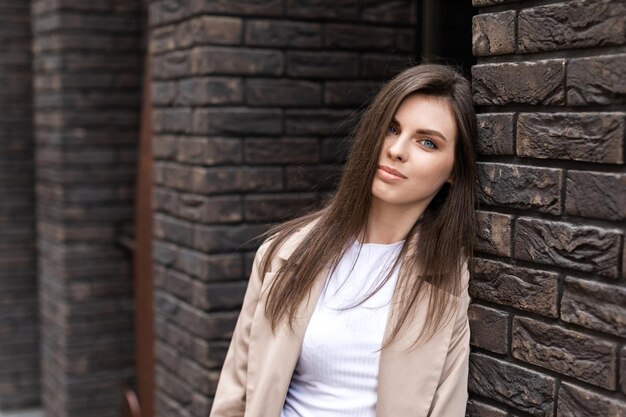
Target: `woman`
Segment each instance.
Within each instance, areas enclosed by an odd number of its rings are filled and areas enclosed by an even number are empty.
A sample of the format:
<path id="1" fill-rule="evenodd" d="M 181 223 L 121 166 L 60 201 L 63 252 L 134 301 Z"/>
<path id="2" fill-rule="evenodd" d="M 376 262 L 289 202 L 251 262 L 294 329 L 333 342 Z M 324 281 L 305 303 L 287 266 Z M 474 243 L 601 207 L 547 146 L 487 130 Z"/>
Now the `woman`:
<path id="1" fill-rule="evenodd" d="M 373 100 L 356 127 L 353 144 L 336 194 L 322 210 L 279 226 L 257 252 L 249 284 L 216 392 L 211 417 L 239 416 L 254 417 L 324 417 L 331 416 L 388 417 L 461 417 L 465 415 L 469 349 L 468 298 L 468 263 L 472 256 L 475 221 L 475 151 L 473 146 L 476 124 L 469 83 L 451 67 L 428 64 L 408 68 L 386 84 Z"/>

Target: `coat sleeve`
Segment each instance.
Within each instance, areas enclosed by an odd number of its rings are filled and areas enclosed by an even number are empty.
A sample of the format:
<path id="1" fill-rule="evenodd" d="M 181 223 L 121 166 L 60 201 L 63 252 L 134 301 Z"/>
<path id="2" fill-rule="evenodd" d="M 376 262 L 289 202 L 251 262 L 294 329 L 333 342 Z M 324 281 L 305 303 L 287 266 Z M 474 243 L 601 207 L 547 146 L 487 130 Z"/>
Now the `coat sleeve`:
<path id="1" fill-rule="evenodd" d="M 251 273 L 241 309 L 225 359 L 221 372 L 209 417 L 242 417 L 245 411 L 249 337 L 253 316 L 258 303 L 262 286 L 262 278 L 260 274 L 260 265 L 267 246 L 267 242 L 260 247 L 255 256 Z"/>
<path id="2" fill-rule="evenodd" d="M 469 272 L 465 262 L 462 275 L 463 289 L 459 296 L 459 301 L 451 340 L 440 380 L 432 402 L 428 417 L 464 417 L 468 398 L 468 377 L 470 345 L 470 331 L 467 311 L 471 300 L 468 292 Z"/>

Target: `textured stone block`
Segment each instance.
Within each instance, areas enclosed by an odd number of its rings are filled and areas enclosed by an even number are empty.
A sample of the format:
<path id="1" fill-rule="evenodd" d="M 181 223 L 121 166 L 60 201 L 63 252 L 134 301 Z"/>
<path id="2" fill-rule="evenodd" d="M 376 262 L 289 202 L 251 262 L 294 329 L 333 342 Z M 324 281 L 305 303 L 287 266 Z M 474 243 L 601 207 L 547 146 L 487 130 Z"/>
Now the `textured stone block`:
<path id="1" fill-rule="evenodd" d="M 582 106 L 597 104 L 604 105 L 626 103 L 626 54 L 620 54 L 587 58 L 573 59 L 569 62 L 567 72 L 567 105 Z"/>
<path id="2" fill-rule="evenodd" d="M 189 20 L 184 21 L 177 26 L 174 34 L 177 48 L 184 49 L 195 46 L 208 44 L 217 45 L 232 45 L 241 43 L 243 26 L 242 19 L 238 18 L 215 16 L 200 16 Z"/>
<path id="3" fill-rule="evenodd" d="M 294 135 L 326 135 L 328 136 L 345 134 L 349 132 L 351 127 L 356 123 L 356 119 L 354 115 L 351 111 L 345 110 L 323 109 L 289 110 L 285 110 L 285 129 L 287 134 Z"/>
<path id="4" fill-rule="evenodd" d="M 240 164 L 242 160 L 242 142 L 238 139 L 213 137 L 209 138 L 197 137 L 179 137 L 176 141 L 177 149 L 176 160 L 186 164 L 218 165 L 219 164 Z"/>
<path id="5" fill-rule="evenodd" d="M 566 277 L 561 302 L 561 320 L 567 322 L 620 337 L 626 337 L 626 288 L 572 277 Z"/>
<path id="6" fill-rule="evenodd" d="M 555 382 L 554 378 L 482 354 L 471 354 L 470 359 L 469 382 L 469 388 L 471 392 L 503 403 L 534 416 L 548 417 L 553 415 L 553 399 L 555 388 Z"/>
<path id="7" fill-rule="evenodd" d="M 324 104 L 334 106 L 360 106 L 370 101 L 381 87 L 380 83 L 367 81 L 330 81 L 325 83 L 324 94 Z"/>
<path id="8" fill-rule="evenodd" d="M 361 24 L 330 23 L 325 25 L 325 29 L 324 46 L 328 48 L 339 49 L 366 50 L 373 50 L 380 49 L 384 50 L 393 48 L 395 42 L 393 29 Z"/>
<path id="9" fill-rule="evenodd" d="M 205 283 L 196 281 L 189 285 L 190 291 L 192 292 L 191 301 L 193 305 L 206 311 L 229 310 L 240 308 L 242 303 L 247 286 L 247 282 Z"/>
<path id="10" fill-rule="evenodd" d="M 246 221 L 252 222 L 278 220 L 293 218 L 304 213 L 306 209 L 312 207 L 318 200 L 318 196 L 313 193 L 302 193 L 300 194 L 282 194 L 260 195 L 250 195 L 245 198 L 245 203 L 244 216 Z"/>
<path id="11" fill-rule="evenodd" d="M 346 0 L 339 3 L 332 0 L 286 0 L 286 15 L 300 18 L 309 19 L 355 19 L 358 17 L 359 7 L 357 0 Z"/>
<path id="12" fill-rule="evenodd" d="M 626 43 L 626 5 L 621 1 L 602 0 L 592 2 L 576 1 L 529 8 L 520 11 L 518 21 L 519 50 L 524 53 L 564 49 L 597 47 L 622 44 Z"/>
<path id="13" fill-rule="evenodd" d="M 310 22 L 302 22 L 271 20 L 248 20 L 246 23 L 245 40 L 246 45 L 277 47 L 316 48 L 321 46 L 322 32 L 322 27 L 320 23 Z"/>
<path id="14" fill-rule="evenodd" d="M 204 281 L 214 281 L 237 280 L 244 278 L 244 273 L 242 269 L 242 259 L 241 254 L 220 254 L 210 255 L 190 249 L 181 248 L 177 254 L 176 263 L 176 267 L 186 274 Z"/>
<path id="15" fill-rule="evenodd" d="M 245 249 L 251 249 L 253 246 L 252 240 L 265 231 L 262 225 L 244 224 L 239 225 L 195 225 L 193 235 L 194 248 L 208 253 L 240 250 Z"/>
<path id="16" fill-rule="evenodd" d="M 195 47 L 190 52 L 184 51 L 189 57 L 189 70 L 192 75 L 212 74 L 216 73 L 246 75 L 272 75 L 277 76 L 283 74 L 284 61 L 282 52 L 274 50 L 252 49 L 228 47 Z"/>
<path id="17" fill-rule="evenodd" d="M 190 183 L 184 190 L 205 194 L 235 192 L 258 191 L 277 191 L 283 189 L 283 177 L 281 168 L 267 167 L 268 168 L 253 167 L 231 167 L 199 168 L 190 169 Z"/>
<path id="18" fill-rule="evenodd" d="M 193 194 L 181 194 L 177 196 L 175 212 L 177 216 L 190 221 L 202 223 L 227 223 L 240 222 L 243 217 L 243 207 L 242 198 L 236 195 L 216 196 L 206 197 Z"/>
<path id="19" fill-rule="evenodd" d="M 562 171 L 558 169 L 540 168 L 525 166 L 481 162 L 477 164 L 479 183 L 479 198 L 482 203 L 492 205 L 513 207 L 523 209 L 533 209 L 538 211 L 557 215 L 561 213 L 561 195 Z"/>
<path id="20" fill-rule="evenodd" d="M 413 55 L 372 53 L 364 52 L 361 57 L 361 61 L 360 76 L 364 78 L 370 79 L 370 78 L 387 80 L 391 78 L 407 68 L 417 64 Z"/>
<path id="21" fill-rule="evenodd" d="M 515 32 L 515 24 L 516 12 L 512 10 L 498 13 L 487 13 L 474 16 L 472 20 L 472 43 L 474 56 L 500 55 L 515 52 L 516 45 Z"/>
<path id="22" fill-rule="evenodd" d="M 186 106 L 197 106 L 221 104 L 237 104 L 243 102 L 243 84 L 240 78 L 216 77 L 207 77 L 205 78 L 193 78 L 181 80 L 177 83 L 175 105 Z"/>
<path id="23" fill-rule="evenodd" d="M 620 364 L 621 362 L 620 377 L 620 384 L 622 393 L 626 393 L 626 347 L 621 348 Z"/>
<path id="24" fill-rule="evenodd" d="M 618 399 L 613 399 L 574 385 L 564 382 L 561 386 L 559 391 L 558 398 L 557 417 L 567 417 L 571 416 L 584 417 L 607 416 L 623 417 L 626 416 L 626 402 Z"/>
<path id="25" fill-rule="evenodd" d="M 363 20 L 382 23 L 403 24 L 416 24 L 416 11 L 417 5 L 414 1 L 408 0 L 382 1 L 376 0 L 361 0 L 361 12 Z"/>
<path id="26" fill-rule="evenodd" d="M 336 166 L 320 165 L 318 166 L 294 167 L 287 167 L 286 172 L 286 189 L 289 191 L 323 191 L 334 190 L 341 176 L 342 170 Z"/>
<path id="27" fill-rule="evenodd" d="M 472 85 L 474 101 L 476 105 L 495 105 L 518 104 L 545 105 L 565 105 L 565 61 L 559 59 L 528 62 L 485 64 L 476 65 L 472 67 Z"/>
<path id="28" fill-rule="evenodd" d="M 480 402 L 474 399 L 470 399 L 467 404 L 466 413 L 467 417 L 507 417 L 508 413 L 503 410 Z"/>
<path id="29" fill-rule="evenodd" d="M 554 113 L 550 114 L 530 113 L 524 113 L 519 115 L 517 123 L 517 155 L 545 159 L 563 159 L 604 163 L 623 163 L 622 139 L 625 131 L 623 115 L 619 113 Z"/>
<path id="30" fill-rule="evenodd" d="M 516 222 L 515 235 L 515 257 L 521 259 L 548 265 L 554 265 L 596 274 L 610 278 L 617 278 L 621 255 L 619 249 L 623 236 L 618 231 L 591 226 L 579 226 L 567 223 L 525 218 L 518 218 Z"/>
<path id="31" fill-rule="evenodd" d="M 513 319 L 512 340 L 512 353 L 515 358 L 552 370 L 607 389 L 614 389 L 616 384 L 615 376 L 616 368 L 617 346 L 615 342 L 610 342 L 580 333 L 564 329 L 556 325 L 551 325 L 527 318 L 517 317 Z"/>
<path id="32" fill-rule="evenodd" d="M 626 219 L 626 175 L 584 171 L 569 170 L 567 174 L 565 204 L 565 210 L 567 214 L 579 216 L 611 220 L 616 221 Z"/>
<path id="33" fill-rule="evenodd" d="M 513 266 L 500 262 L 485 259 L 477 258 L 474 273 L 470 282 L 470 295 L 479 299 L 513 307 L 518 309 L 535 312 L 546 316 L 557 317 L 557 302 L 558 274 L 551 272 Z"/>
<path id="34" fill-rule="evenodd" d="M 477 143 L 477 149 L 479 154 L 488 155 L 514 155 L 513 134 L 513 113 L 484 113 L 477 115 L 478 130 Z"/>
<path id="35" fill-rule="evenodd" d="M 325 52 L 303 51 L 293 51 L 287 53 L 286 62 L 286 72 L 288 76 L 298 78 L 322 78 L 326 79 L 341 78 L 354 78 L 358 77 L 358 56 L 356 53 L 344 52 Z"/>
<path id="36" fill-rule="evenodd" d="M 318 106 L 321 102 L 321 84 L 312 82 L 282 79 L 273 80 L 271 79 L 250 79 L 246 81 L 246 100 L 248 104 L 256 106 L 296 106 L 313 107 Z"/>
<path id="37" fill-rule="evenodd" d="M 244 158 L 247 163 L 254 164 L 297 164 L 305 163 L 310 164 L 319 162 L 319 141 L 314 138 L 280 138 L 276 139 L 262 138 L 250 138 L 245 140 L 244 154 Z"/>
<path id="38" fill-rule="evenodd" d="M 471 336 L 470 343 L 474 346 L 497 353 L 504 354 L 508 353 L 508 344 L 507 344 L 509 328 L 508 313 L 480 305 L 472 304 L 468 311 L 468 315 L 471 331 Z"/>
<path id="39" fill-rule="evenodd" d="M 215 107 L 217 108 L 202 108 L 196 109 L 193 113 L 192 131 L 196 134 L 215 135 L 255 135 L 261 133 L 267 135 L 274 135 L 282 133 L 282 114 L 280 110 L 274 109 L 262 109 L 240 108 L 229 107 L 223 108 Z"/>
<path id="40" fill-rule="evenodd" d="M 511 256 L 511 229 L 513 218 L 512 216 L 493 212 L 477 211 L 477 231 L 476 250 L 483 252 L 501 256 Z"/>
<path id="41" fill-rule="evenodd" d="M 192 127 L 191 123 L 192 111 L 190 108 L 160 108 L 153 110 L 152 121 L 153 131 L 156 133 L 189 133 Z"/>
<path id="42" fill-rule="evenodd" d="M 152 77 L 157 80 L 164 79 L 172 79 L 190 75 L 192 66 L 191 59 L 189 51 L 175 51 L 165 54 L 152 57 L 151 68 Z M 110 83 L 111 81 L 104 79 L 103 78 L 102 83 Z M 78 83 L 82 81 L 78 79 L 73 82 Z M 90 80 L 92 84 L 95 80 Z"/>

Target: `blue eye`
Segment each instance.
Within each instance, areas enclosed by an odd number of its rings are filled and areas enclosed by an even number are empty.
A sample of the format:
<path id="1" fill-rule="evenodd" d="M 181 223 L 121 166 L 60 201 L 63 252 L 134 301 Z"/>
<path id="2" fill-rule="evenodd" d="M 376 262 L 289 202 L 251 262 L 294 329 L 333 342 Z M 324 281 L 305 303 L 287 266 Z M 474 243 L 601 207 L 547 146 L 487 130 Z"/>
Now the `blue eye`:
<path id="1" fill-rule="evenodd" d="M 388 131 L 388 133 L 395 134 L 397 134 L 397 129 L 393 126 L 389 126 Z"/>
<path id="2" fill-rule="evenodd" d="M 438 148 L 435 142 L 429 139 L 424 139 L 419 142 L 424 142 L 424 145 L 429 148 L 432 149 L 436 149 Z"/>

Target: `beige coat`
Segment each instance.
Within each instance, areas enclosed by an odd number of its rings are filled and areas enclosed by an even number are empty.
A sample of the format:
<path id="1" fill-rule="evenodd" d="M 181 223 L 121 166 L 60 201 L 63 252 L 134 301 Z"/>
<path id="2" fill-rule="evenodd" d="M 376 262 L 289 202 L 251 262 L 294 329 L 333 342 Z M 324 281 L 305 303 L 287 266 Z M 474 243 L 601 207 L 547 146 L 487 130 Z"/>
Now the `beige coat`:
<path id="1" fill-rule="evenodd" d="M 260 262 L 267 248 L 267 242 L 260 247 L 256 256 L 242 308 L 222 370 L 211 412 L 210 417 L 279 417 L 299 355 L 304 333 L 322 289 L 323 279 L 317 280 L 308 299 L 301 306 L 294 325 L 293 333 L 284 325 L 279 326 L 274 335 L 264 312 L 266 294 L 265 289 L 281 265 L 286 261 L 305 235 L 307 226 L 286 240 L 271 262 L 270 272 L 260 277 Z M 415 338 L 415 332 L 423 323 L 425 308 L 418 308 L 413 321 L 393 344 L 380 353 L 376 417 L 464 417 L 466 408 L 470 333 L 467 312 L 470 299 L 467 289 L 469 274 L 465 263 L 463 277 L 463 289 L 454 318 L 428 342 L 411 350 L 407 350 Z M 392 330 L 391 314 L 386 326 L 385 336 Z"/>

